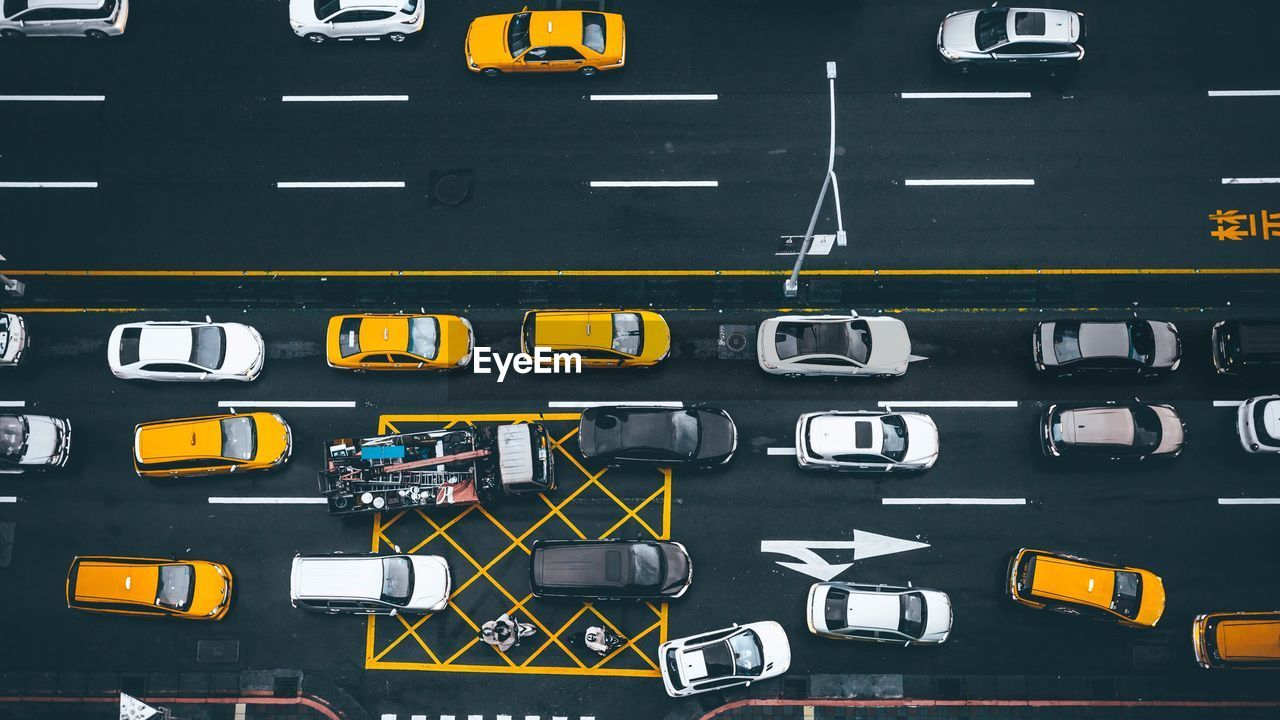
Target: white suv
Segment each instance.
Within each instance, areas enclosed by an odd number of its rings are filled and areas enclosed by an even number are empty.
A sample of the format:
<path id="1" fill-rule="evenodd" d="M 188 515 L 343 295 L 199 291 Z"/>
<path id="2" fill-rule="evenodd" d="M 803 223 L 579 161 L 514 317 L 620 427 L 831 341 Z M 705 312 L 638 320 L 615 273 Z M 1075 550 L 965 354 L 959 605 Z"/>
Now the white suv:
<path id="1" fill-rule="evenodd" d="M 1237 428 L 1240 441 L 1246 452 L 1255 453 L 1280 453 L 1280 395 L 1251 397 L 1239 406 L 1237 417 Z"/>
<path id="2" fill-rule="evenodd" d="M 25 36 L 84 36 L 97 39 L 120 35 L 125 31 L 128 15 L 128 0 L 0 0 L 0 38 L 17 38 Z"/>
<path id="3" fill-rule="evenodd" d="M 421 614 L 438 612 L 447 607 L 451 591 L 451 579 L 447 561 L 441 556 L 419 555 L 347 555 L 336 553 L 323 555 L 297 555 L 293 560 L 290 583 L 290 599 L 294 607 L 332 614 L 396 615 L 400 613 Z"/>
<path id="4" fill-rule="evenodd" d="M 424 23 L 424 0 L 289 0 L 290 24 L 295 34 L 317 44 L 332 39 L 374 38 L 385 37 L 394 42 L 403 42 L 408 35 L 422 30 Z"/>

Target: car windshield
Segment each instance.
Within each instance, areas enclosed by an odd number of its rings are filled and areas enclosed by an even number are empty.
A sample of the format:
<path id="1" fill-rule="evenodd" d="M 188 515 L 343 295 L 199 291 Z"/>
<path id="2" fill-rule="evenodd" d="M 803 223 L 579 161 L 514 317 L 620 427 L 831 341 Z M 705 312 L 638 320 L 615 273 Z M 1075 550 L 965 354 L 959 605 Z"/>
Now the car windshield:
<path id="1" fill-rule="evenodd" d="M 190 605 L 194 589 L 193 585 L 194 569 L 191 565 L 164 565 L 160 567 L 156 599 L 156 604 L 165 607 L 178 610 L 186 610 Z"/>
<path id="2" fill-rule="evenodd" d="M 1055 324 L 1053 333 L 1054 355 L 1059 363 L 1064 363 L 1079 360 L 1081 356 L 1079 341 L 1079 323 L 1060 322 Z"/>
<path id="3" fill-rule="evenodd" d="M 222 456 L 228 458 L 247 461 L 253 459 L 256 436 L 254 421 L 251 417 L 237 416 L 220 420 L 222 435 Z"/>
<path id="4" fill-rule="evenodd" d="M 846 323 L 819 323 L 787 322 L 779 325 L 775 339 L 778 354 L 780 359 L 812 355 L 836 355 L 849 358 L 864 365 L 870 356 L 871 340 L 869 328 L 864 321 L 854 320 Z"/>
<path id="5" fill-rule="evenodd" d="M 4 9 L 3 16 L 7 18 L 12 17 L 28 8 L 28 0 L 4 0 L 3 7 Z"/>
<path id="6" fill-rule="evenodd" d="M 977 44 L 980 50 L 985 51 L 1008 40 L 1007 29 L 1007 16 L 1008 10 L 1003 8 L 991 8 L 979 11 L 975 26 L 975 36 Z"/>
<path id="7" fill-rule="evenodd" d="M 337 12 L 341 9 L 340 0 L 315 0 L 314 6 L 316 17 L 321 20 L 325 20 Z"/>
<path id="8" fill-rule="evenodd" d="M 1137 572 L 1121 571 L 1115 574 L 1115 582 L 1114 593 L 1110 609 L 1130 619 L 1137 617 L 1140 603 L 1141 585 L 1141 577 Z"/>
<path id="9" fill-rule="evenodd" d="M 888 415 L 881 418 L 883 434 L 882 447 L 881 453 L 895 462 L 900 462 L 905 458 L 907 450 L 907 433 L 905 421 L 900 415 Z"/>
<path id="10" fill-rule="evenodd" d="M 1145 406 L 1134 407 L 1132 412 L 1134 423 L 1134 439 L 1133 444 L 1136 449 L 1153 450 L 1160 445 L 1162 434 L 1160 419 L 1154 410 Z"/>
<path id="11" fill-rule="evenodd" d="M 900 596 L 901 610 L 901 618 L 898 630 L 907 636 L 918 639 L 923 636 L 927 619 L 927 611 L 924 597 L 919 593 L 907 593 Z"/>
<path id="12" fill-rule="evenodd" d="M 1129 322 L 1130 348 L 1130 357 L 1145 364 L 1150 364 L 1154 361 L 1155 345 L 1154 334 L 1149 323 L 1144 321 Z"/>
<path id="13" fill-rule="evenodd" d="M 381 594 L 383 600 L 397 604 L 403 604 L 408 602 L 411 596 L 413 588 L 413 571 L 412 562 L 408 557 L 383 557 L 382 562 L 383 576 Z"/>
<path id="14" fill-rule="evenodd" d="M 507 29 L 507 38 L 510 54 L 514 57 L 518 56 L 530 47 L 529 34 L 529 28 L 531 13 L 523 12 L 513 15 Z"/>
<path id="15" fill-rule="evenodd" d="M 438 353 L 439 339 L 439 324 L 435 318 L 425 317 L 427 318 L 414 318 L 409 321 L 409 339 L 408 352 L 427 359 L 435 359 Z"/>
<path id="16" fill-rule="evenodd" d="M 192 342 L 189 360 L 192 364 L 210 370 L 216 370 L 221 367 L 226 352 L 225 333 L 222 327 L 215 326 L 192 327 Z"/>
<path id="17" fill-rule="evenodd" d="M 756 634 L 752 631 L 748 630 L 728 638 L 727 644 L 733 657 L 734 667 L 734 675 L 755 676 L 759 674 L 763 666 L 763 649 Z"/>
<path id="18" fill-rule="evenodd" d="M 633 546 L 631 557 L 633 573 L 633 583 L 639 586 L 654 587 L 661 583 L 663 562 L 661 552 L 657 546 L 649 543 L 641 543 Z"/>
<path id="19" fill-rule="evenodd" d="M 419 0 L 404 0 L 404 1 L 401 7 L 401 12 L 405 14 L 413 14 L 416 10 L 418 6 Z"/>
<path id="20" fill-rule="evenodd" d="M 635 313 L 616 313 L 612 315 L 613 331 L 612 350 L 634 356 L 640 353 L 642 341 L 642 322 L 640 316 Z"/>
<path id="21" fill-rule="evenodd" d="M 699 427 L 695 411 L 683 411 L 672 414 L 672 448 L 674 452 L 683 457 L 696 457 L 699 444 Z"/>
<path id="22" fill-rule="evenodd" d="M 604 53 L 605 49 L 606 28 L 605 17 L 602 13 L 588 12 L 583 12 L 583 35 L 582 44 L 598 53 Z"/>
<path id="23" fill-rule="evenodd" d="M 0 416 L 0 458 L 15 461 L 20 460 L 25 453 L 28 433 L 28 425 L 25 417 L 19 416 Z"/>

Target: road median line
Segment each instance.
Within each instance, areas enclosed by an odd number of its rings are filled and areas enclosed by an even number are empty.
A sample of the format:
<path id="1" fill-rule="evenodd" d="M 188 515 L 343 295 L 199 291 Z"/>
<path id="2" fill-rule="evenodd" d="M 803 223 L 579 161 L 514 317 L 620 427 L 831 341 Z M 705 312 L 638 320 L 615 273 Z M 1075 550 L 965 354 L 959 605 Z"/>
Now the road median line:
<path id="1" fill-rule="evenodd" d="M 884 408 L 1004 408 L 1015 408 L 1019 406 L 1018 401 L 1006 400 L 984 401 L 907 401 L 878 401 L 877 406 Z"/>
<path id="2" fill-rule="evenodd" d="M 356 401 L 277 401 L 261 400 L 257 401 L 247 400 L 236 401 L 232 400 L 218 401 L 218 407 L 223 408 L 245 407 L 250 408 L 269 408 L 273 407 L 288 408 L 356 408 Z"/>
<path id="3" fill-rule="evenodd" d="M 1251 506 L 1274 505 L 1280 505 L 1280 497 L 1265 498 L 1261 497 L 1256 497 L 1252 498 L 1218 498 L 1218 504 L 1225 506 Z"/>
<path id="4" fill-rule="evenodd" d="M 1028 504 L 1026 498 L 1018 498 L 934 497 L 930 498 L 922 497 L 904 497 L 902 498 L 882 498 L 881 503 L 885 505 L 923 506 L 928 505 L 970 505 L 993 506 L 1024 506 Z"/>
<path id="5" fill-rule="evenodd" d="M 93 277 L 158 278 L 172 277 L 241 278 L 326 278 L 332 277 L 401 279 L 408 278 L 517 277 L 543 278 L 598 277 L 786 277 L 791 271 L 784 269 L 539 269 L 429 270 L 394 269 L 356 270 L 331 269 L 327 270 L 260 270 L 252 269 L 230 270 L 198 269 L 165 270 L 61 269 L 8 269 L 6 275 L 22 277 Z M 813 269 L 801 271 L 804 277 L 886 277 L 1079 276 L 1101 276 L 1280 275 L 1280 267 L 1217 267 L 1213 268 L 879 268 Z"/>
<path id="6" fill-rule="evenodd" d="M 243 505 L 320 505 L 327 504 L 327 499 L 322 497 L 239 497 L 235 496 L 225 497 L 212 496 L 208 498 L 208 504 Z"/>

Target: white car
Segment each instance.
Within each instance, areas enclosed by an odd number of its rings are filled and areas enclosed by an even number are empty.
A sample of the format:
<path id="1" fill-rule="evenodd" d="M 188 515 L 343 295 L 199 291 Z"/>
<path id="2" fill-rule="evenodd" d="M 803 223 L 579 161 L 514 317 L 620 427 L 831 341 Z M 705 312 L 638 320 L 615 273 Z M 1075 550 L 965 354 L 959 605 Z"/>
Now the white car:
<path id="1" fill-rule="evenodd" d="M 117 377 L 125 379 L 182 382 L 193 382 L 230 380 L 248 382 L 257 378 L 264 364 L 265 348 L 261 335 L 251 326 L 237 323 L 214 323 L 207 316 L 205 322 L 147 322 L 123 324 L 114 328 L 108 341 L 108 360 L 111 371 Z"/>
<path id="2" fill-rule="evenodd" d="M 330 39 L 377 38 L 384 37 L 394 42 L 403 42 L 409 34 L 421 31 L 424 25 L 424 0 L 289 0 L 289 23 L 295 34 L 317 44 Z"/>
<path id="3" fill-rule="evenodd" d="M 10 313 L 0 313 L 0 367 L 15 367 L 20 363 L 29 343 L 29 337 L 27 333 L 25 323 L 20 316 Z"/>
<path id="4" fill-rule="evenodd" d="M 910 338 L 904 323 L 893 317 L 861 317 L 856 314 L 846 315 L 792 315 L 770 318 L 761 323 L 757 337 L 757 356 L 760 367 L 767 373 L 791 377 L 810 376 L 855 376 L 888 377 L 904 375 L 912 358 Z"/>
<path id="5" fill-rule="evenodd" d="M 658 650 L 659 663 L 666 692 L 673 698 L 732 687 L 749 685 L 753 682 L 784 674 L 790 667 L 791 653 L 786 633 L 779 623 L 772 621 L 761 621 L 714 631 L 663 643 Z"/>
<path id="6" fill-rule="evenodd" d="M 1251 397 L 1239 406 L 1237 417 L 1237 427 L 1239 439 L 1246 452 L 1255 453 L 1280 453 L 1280 395 Z"/>
<path id="7" fill-rule="evenodd" d="M 451 578 L 447 562 L 443 557 L 424 555 L 348 555 L 337 553 L 324 555 L 296 555 L 293 561 L 290 580 L 290 597 L 293 607 L 333 614 L 395 615 L 401 612 L 419 614 L 439 612 L 447 606 L 451 591 Z"/>
<path id="8" fill-rule="evenodd" d="M 26 36 L 81 36 L 98 39 L 121 35 L 126 27 L 129 11 L 129 0 L 0 0 L 0 38 L 20 38 Z"/>
<path id="9" fill-rule="evenodd" d="M 795 434 L 797 463 L 803 469 L 820 469 L 859 472 L 923 471 L 932 467 L 939 456 L 939 437 L 936 425 L 928 415 L 913 412 L 841 411 L 802 413 L 797 422 Z"/>
<path id="10" fill-rule="evenodd" d="M 943 19 L 937 35 L 937 49 L 944 62 L 966 69 L 970 66 L 998 66 L 1025 67 L 1079 63 L 1084 57 L 1085 26 L 1082 13 L 1054 9 L 997 7 L 998 2 L 990 8 L 950 13 Z"/>
<path id="11" fill-rule="evenodd" d="M 71 445 L 71 426 L 69 420 L 41 415 L 20 415 L 0 415 L 0 474 L 19 474 L 32 470 L 41 470 L 66 467 Z"/>
<path id="12" fill-rule="evenodd" d="M 945 642 L 952 627 L 952 607 L 948 596 L 940 591 L 921 588 L 832 582 L 820 582 L 811 586 L 808 596 L 806 617 L 809 632 L 827 638 L 903 644 L 936 644 Z"/>

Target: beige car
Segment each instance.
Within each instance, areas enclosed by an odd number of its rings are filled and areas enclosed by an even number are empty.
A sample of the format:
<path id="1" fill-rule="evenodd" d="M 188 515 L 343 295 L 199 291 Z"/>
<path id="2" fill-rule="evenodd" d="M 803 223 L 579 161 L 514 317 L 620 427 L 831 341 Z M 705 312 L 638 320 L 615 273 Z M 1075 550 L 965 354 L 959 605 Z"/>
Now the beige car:
<path id="1" fill-rule="evenodd" d="M 1185 425 L 1173 407 L 1165 404 L 1108 402 L 1104 404 L 1062 404 L 1050 406 L 1042 417 L 1040 432 L 1043 453 L 1048 457 L 1087 460 L 1143 460 L 1156 457 L 1177 457 L 1185 446 L 1186 434 Z"/>

